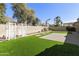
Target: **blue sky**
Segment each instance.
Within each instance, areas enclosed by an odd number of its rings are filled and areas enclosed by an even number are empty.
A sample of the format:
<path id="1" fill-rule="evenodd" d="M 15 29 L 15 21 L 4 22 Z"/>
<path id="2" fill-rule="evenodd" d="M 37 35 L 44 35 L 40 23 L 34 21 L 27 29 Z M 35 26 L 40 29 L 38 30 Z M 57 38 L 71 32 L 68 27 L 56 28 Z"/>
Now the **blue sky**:
<path id="1" fill-rule="evenodd" d="M 60 16 L 62 21 L 65 22 L 75 22 L 76 20 L 79 16 L 79 4 L 75 3 L 77 4 L 70 3 L 72 4 L 65 3 L 61 4 L 63 3 L 48 3 L 50 4 L 46 3 L 31 3 L 27 4 L 27 7 L 33 9 L 35 11 L 35 15 L 43 22 L 45 22 L 47 18 L 48 20 L 50 17 L 51 21 L 50 19 L 49 23 L 53 23 L 53 21 L 56 16 Z M 11 9 L 11 5 L 9 4 L 8 3 L 6 7 L 7 7 L 6 15 L 12 17 L 13 13 L 13 11 Z"/>

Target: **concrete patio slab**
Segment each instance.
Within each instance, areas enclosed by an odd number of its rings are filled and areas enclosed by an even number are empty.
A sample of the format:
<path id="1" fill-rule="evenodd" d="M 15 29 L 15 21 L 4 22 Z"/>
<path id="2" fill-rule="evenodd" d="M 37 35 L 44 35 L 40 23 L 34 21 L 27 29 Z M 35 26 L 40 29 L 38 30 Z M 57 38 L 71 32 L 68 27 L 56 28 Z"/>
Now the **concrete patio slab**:
<path id="1" fill-rule="evenodd" d="M 79 32 L 72 32 L 72 34 L 67 34 L 67 35 L 65 34 L 53 33 L 45 36 L 39 37 L 42 38 L 50 40 L 59 41 L 61 42 L 74 44 L 79 46 Z"/>
<path id="2" fill-rule="evenodd" d="M 45 39 L 57 41 L 64 42 L 65 40 L 65 38 L 66 34 L 53 33 L 42 37 L 39 38 L 44 38 Z"/>

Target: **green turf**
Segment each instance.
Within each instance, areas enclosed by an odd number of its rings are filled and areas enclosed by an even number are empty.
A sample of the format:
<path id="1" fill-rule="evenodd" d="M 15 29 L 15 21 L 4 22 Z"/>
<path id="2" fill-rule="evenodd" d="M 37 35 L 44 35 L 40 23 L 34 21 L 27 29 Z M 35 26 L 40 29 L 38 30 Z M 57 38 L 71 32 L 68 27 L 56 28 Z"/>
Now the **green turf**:
<path id="1" fill-rule="evenodd" d="M 41 37 L 47 35 L 54 33 L 64 34 L 67 35 L 67 31 L 45 31 L 47 32 L 43 32 L 36 34 L 36 36 Z"/>
<path id="2" fill-rule="evenodd" d="M 61 42 L 54 41 L 38 38 L 40 37 L 33 36 L 30 36 L 26 37 L 18 38 L 16 39 L 2 42 L 0 42 L 0 55 L 5 56 L 3 55 L 9 56 L 7 55 L 12 56 L 27 56 L 42 55 L 79 55 L 79 46 L 74 45 L 65 43 L 65 44 Z"/>
<path id="3" fill-rule="evenodd" d="M 48 35 L 52 33 L 52 31 L 45 31 L 47 32 L 42 32 L 35 35 L 39 37 L 43 36 Z"/>
<path id="4" fill-rule="evenodd" d="M 62 45 L 56 45 L 49 48 L 48 48 L 42 52 L 36 55 L 39 56 L 79 56 L 79 46 L 71 44 L 66 43 Z"/>
<path id="5" fill-rule="evenodd" d="M 67 34 L 67 31 L 52 31 L 52 33 L 56 33 L 63 34 Z"/>
<path id="6" fill-rule="evenodd" d="M 21 56 L 19 55 L 23 56 L 21 55 L 25 56 L 24 55 L 30 56 L 29 55 L 31 56 L 36 55 L 43 51 L 47 48 L 48 48 L 57 44 L 62 44 L 64 43 L 53 41 L 48 40 L 37 38 L 39 37 L 31 36 L 27 36 L 29 37 L 24 37 L 13 40 L 6 41 L 4 42 L 0 42 L 0 55 L 16 55 L 14 56 L 18 55 Z"/>

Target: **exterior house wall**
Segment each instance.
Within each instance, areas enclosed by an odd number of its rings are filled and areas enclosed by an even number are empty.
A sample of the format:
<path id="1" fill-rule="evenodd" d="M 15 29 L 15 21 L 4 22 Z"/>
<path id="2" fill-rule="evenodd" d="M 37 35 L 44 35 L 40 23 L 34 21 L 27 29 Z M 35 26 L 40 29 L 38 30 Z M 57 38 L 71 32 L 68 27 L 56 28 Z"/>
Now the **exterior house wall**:
<path id="1" fill-rule="evenodd" d="M 73 26 L 73 23 L 64 23 L 63 26 Z"/>

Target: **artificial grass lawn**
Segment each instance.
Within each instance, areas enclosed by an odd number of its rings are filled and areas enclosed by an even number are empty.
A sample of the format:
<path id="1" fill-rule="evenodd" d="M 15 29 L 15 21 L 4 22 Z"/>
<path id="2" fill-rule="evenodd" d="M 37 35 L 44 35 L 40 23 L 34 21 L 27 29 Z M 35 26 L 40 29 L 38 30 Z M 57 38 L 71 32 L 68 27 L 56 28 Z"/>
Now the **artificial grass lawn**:
<path id="1" fill-rule="evenodd" d="M 66 43 L 62 45 L 55 45 L 51 47 L 46 49 L 42 52 L 36 55 L 39 56 L 79 56 L 79 46 L 78 46 L 71 44 Z"/>
<path id="2" fill-rule="evenodd" d="M 56 33 L 63 34 L 67 34 L 67 31 L 52 31 L 52 33 Z"/>
<path id="3" fill-rule="evenodd" d="M 0 55 L 4 55 L 2 56 L 6 55 L 7 57 L 7 55 L 11 56 L 9 55 L 14 56 L 30 56 L 39 55 L 37 56 L 41 55 L 43 56 L 44 55 L 79 55 L 79 46 L 74 45 L 66 43 L 65 44 L 61 42 L 54 41 L 38 38 L 40 37 L 33 36 L 30 36 L 26 37 L 18 38 L 16 39 L 2 42 L 0 42 Z"/>
<path id="4" fill-rule="evenodd" d="M 42 32 L 35 35 L 39 37 L 40 37 L 51 34 L 52 33 L 54 33 L 65 34 L 67 35 L 67 31 L 45 31 L 47 32 Z"/>
<path id="5" fill-rule="evenodd" d="M 13 55 L 18 56 L 16 55 L 21 56 L 26 56 L 24 55 L 28 56 L 30 55 L 31 56 L 36 55 L 43 51 L 47 48 L 48 48 L 57 44 L 62 44 L 64 43 L 53 41 L 47 40 L 39 38 L 35 36 L 27 36 L 29 37 L 24 37 L 13 40 L 6 41 L 2 42 L 0 42 L 0 55 L 11 55 L 15 56 Z"/>
<path id="6" fill-rule="evenodd" d="M 44 31 L 46 32 L 42 32 L 35 35 L 39 37 L 43 36 L 48 35 L 52 33 L 52 31 Z"/>

